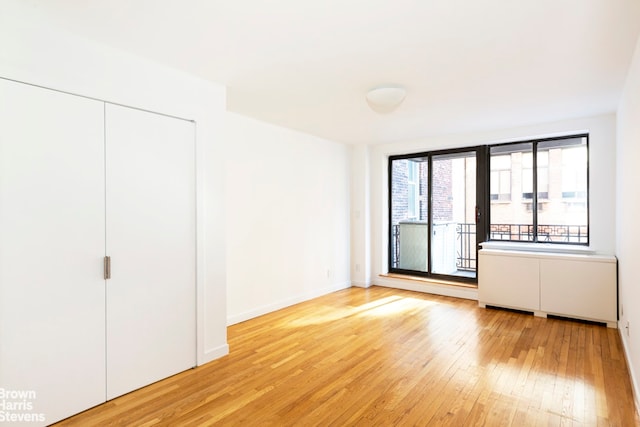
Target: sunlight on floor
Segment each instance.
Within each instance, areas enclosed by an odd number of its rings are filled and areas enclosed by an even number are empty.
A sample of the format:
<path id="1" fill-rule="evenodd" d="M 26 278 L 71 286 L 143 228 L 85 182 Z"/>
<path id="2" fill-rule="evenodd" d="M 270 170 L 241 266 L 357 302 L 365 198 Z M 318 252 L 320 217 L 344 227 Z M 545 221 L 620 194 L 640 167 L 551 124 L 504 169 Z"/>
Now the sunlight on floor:
<path id="1" fill-rule="evenodd" d="M 389 316 L 416 310 L 439 304 L 433 301 L 428 301 L 415 298 L 396 296 L 390 296 L 363 304 L 358 306 L 346 308 L 338 308 L 331 306 L 326 306 L 318 307 L 315 313 L 290 321 L 283 322 L 278 326 L 290 328 L 321 324 L 338 320 L 351 316 L 365 316 L 378 317 Z"/>
<path id="2" fill-rule="evenodd" d="M 606 398 L 603 392 L 587 382 L 572 377 L 564 378 L 538 371 L 524 372 L 519 368 L 513 368 L 507 364 L 499 364 L 492 369 L 484 371 L 492 393 L 503 399 L 508 399 L 522 411 L 533 410 L 549 414 L 564 422 L 582 423 L 589 419 L 595 419 L 607 415 Z M 532 387 L 546 389 L 544 393 L 546 397 L 542 399 L 542 405 L 533 407 L 528 399 L 522 398 L 532 392 L 526 389 Z M 550 390 L 548 384 L 555 384 Z"/>
<path id="3" fill-rule="evenodd" d="M 282 320 L 278 326 L 289 329 L 322 324 L 354 318 L 373 319 L 419 315 L 424 317 L 423 331 L 428 333 L 410 337 L 409 341 L 418 346 L 433 341 L 433 345 L 439 346 L 439 351 L 448 353 L 450 361 L 466 367 L 465 371 L 450 378 L 450 384 L 465 393 L 474 388 L 479 381 L 492 392 L 483 396 L 484 404 L 491 406 L 498 401 L 507 402 L 518 407 L 518 411 L 525 413 L 537 412 L 562 421 L 580 423 L 607 413 L 607 403 L 603 393 L 587 381 L 573 378 L 560 378 L 535 368 L 534 358 L 539 357 L 539 350 L 533 350 L 499 363 L 483 361 L 487 354 L 495 352 L 495 347 L 488 348 L 478 334 L 477 313 L 470 311 L 457 312 L 449 304 L 401 295 L 392 295 L 354 306 L 319 305 L 299 318 Z M 525 396 L 533 395 L 536 389 L 544 390 L 545 397 L 533 407 Z M 527 359 L 524 370 L 518 360 L 523 357 Z M 389 357 L 393 360 L 398 357 L 396 348 Z M 451 323 L 451 316 L 459 320 Z M 549 392 L 549 383 L 554 385 Z M 450 315 L 443 315 L 450 311 Z"/>
<path id="4" fill-rule="evenodd" d="M 405 298 L 399 298 L 381 305 L 364 310 L 359 312 L 357 316 L 383 317 L 422 309 L 439 304 L 439 303 L 432 301 L 420 300 L 422 299 L 403 297 Z"/>

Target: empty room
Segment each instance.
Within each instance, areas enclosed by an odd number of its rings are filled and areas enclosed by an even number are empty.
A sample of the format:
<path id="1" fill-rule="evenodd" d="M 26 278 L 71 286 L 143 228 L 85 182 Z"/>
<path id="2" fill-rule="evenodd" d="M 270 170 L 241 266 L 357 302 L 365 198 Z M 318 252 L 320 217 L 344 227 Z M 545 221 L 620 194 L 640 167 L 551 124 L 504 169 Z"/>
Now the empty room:
<path id="1" fill-rule="evenodd" d="M 455 426 L 640 425 L 640 285 L 633 268 L 640 252 L 640 190 L 640 3 L 636 0 L 464 0 L 275 1 L 237 0 L 149 1 L 0 0 L 0 425 L 254 426 Z"/>

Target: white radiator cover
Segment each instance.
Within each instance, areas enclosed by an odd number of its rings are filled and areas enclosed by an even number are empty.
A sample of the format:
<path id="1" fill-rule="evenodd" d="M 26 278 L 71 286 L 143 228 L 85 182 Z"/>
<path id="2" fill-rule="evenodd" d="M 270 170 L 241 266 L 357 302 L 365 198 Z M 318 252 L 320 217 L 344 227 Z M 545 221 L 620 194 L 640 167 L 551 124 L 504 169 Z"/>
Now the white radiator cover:
<path id="1" fill-rule="evenodd" d="M 478 286 L 479 306 L 484 307 L 488 305 L 532 311 L 539 316 L 550 314 L 607 323 L 608 327 L 617 327 L 617 275 L 616 260 L 614 256 L 547 253 L 508 250 L 482 249 L 479 253 Z"/>

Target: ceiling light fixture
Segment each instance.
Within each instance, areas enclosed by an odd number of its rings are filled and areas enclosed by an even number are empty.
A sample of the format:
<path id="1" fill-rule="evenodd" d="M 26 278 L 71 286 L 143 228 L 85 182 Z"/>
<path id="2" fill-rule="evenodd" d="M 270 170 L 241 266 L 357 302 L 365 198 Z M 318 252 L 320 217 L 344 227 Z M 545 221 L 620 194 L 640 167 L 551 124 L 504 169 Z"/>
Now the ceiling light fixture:
<path id="1" fill-rule="evenodd" d="M 404 87 L 393 85 L 395 86 L 384 86 L 373 88 L 367 92 L 366 97 L 367 102 L 370 108 L 376 112 L 381 113 L 388 113 L 396 109 L 403 101 L 406 95 L 406 91 Z"/>

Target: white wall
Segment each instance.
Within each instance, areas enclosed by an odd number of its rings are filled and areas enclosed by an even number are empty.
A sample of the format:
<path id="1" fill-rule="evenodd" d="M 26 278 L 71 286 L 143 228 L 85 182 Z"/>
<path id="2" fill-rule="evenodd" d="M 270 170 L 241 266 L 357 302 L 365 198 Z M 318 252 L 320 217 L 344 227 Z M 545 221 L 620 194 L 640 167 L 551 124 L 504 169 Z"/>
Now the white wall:
<path id="1" fill-rule="evenodd" d="M 371 283 L 371 265 L 370 218 L 371 214 L 370 195 L 370 147 L 366 145 L 355 145 L 352 149 L 352 156 L 351 171 L 352 175 L 351 188 L 351 271 L 352 286 L 369 287 Z"/>
<path id="2" fill-rule="evenodd" d="M 349 190 L 350 147 L 295 131 L 258 121 L 233 113 L 226 113 L 226 174 L 227 250 L 227 294 L 228 324 L 234 324 L 283 307 L 350 286 L 349 261 L 350 257 Z"/>
<path id="3" fill-rule="evenodd" d="M 616 200 L 617 204 L 616 231 L 617 238 L 616 253 L 619 265 L 619 304 L 620 316 L 619 327 L 630 368 L 637 405 L 640 409 L 640 284 L 638 278 L 638 257 L 640 253 L 640 191 L 638 187 L 640 180 L 639 160 L 640 156 L 640 39 L 639 39 L 617 115 L 617 158 L 616 173 L 617 183 Z"/>
<path id="4" fill-rule="evenodd" d="M 463 288 L 457 289 L 427 283 L 388 278 L 378 276 L 388 272 L 387 250 L 388 244 L 387 228 L 388 212 L 387 169 L 389 155 L 489 144 L 588 131 L 590 135 L 589 143 L 590 165 L 590 247 L 599 254 L 614 254 L 615 246 L 615 114 L 555 122 L 511 129 L 466 134 L 448 135 L 426 138 L 421 140 L 372 146 L 370 154 L 371 194 L 371 275 L 373 284 L 423 291 L 465 298 L 477 299 L 476 289 Z"/>
<path id="5" fill-rule="evenodd" d="M 228 353 L 226 340 L 225 251 L 224 232 L 222 124 L 225 106 L 225 88 L 119 51 L 102 46 L 66 33 L 64 29 L 52 27 L 46 16 L 40 16 L 24 2 L 5 1 L 0 16 L 0 77 L 7 78 L 99 99 L 172 115 L 197 121 L 196 139 L 198 184 L 198 252 L 197 288 L 198 294 L 198 364 L 204 363 Z"/>

